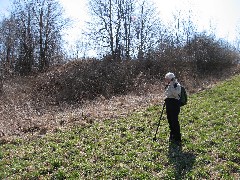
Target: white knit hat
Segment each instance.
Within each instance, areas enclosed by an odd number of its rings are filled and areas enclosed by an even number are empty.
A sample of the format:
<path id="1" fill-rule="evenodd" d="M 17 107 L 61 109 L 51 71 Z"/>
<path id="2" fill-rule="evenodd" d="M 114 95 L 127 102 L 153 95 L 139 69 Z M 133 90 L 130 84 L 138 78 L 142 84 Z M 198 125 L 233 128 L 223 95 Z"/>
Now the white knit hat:
<path id="1" fill-rule="evenodd" d="M 175 76 L 173 73 L 169 72 L 165 75 L 165 79 L 169 79 L 170 80 L 176 77 Z"/>

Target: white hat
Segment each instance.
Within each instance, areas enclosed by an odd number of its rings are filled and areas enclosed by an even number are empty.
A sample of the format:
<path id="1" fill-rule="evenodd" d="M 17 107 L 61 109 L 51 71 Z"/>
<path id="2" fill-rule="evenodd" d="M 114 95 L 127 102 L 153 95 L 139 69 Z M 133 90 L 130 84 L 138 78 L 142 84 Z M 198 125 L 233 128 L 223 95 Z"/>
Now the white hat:
<path id="1" fill-rule="evenodd" d="M 165 75 L 165 79 L 169 79 L 170 80 L 176 77 L 175 76 L 173 73 L 169 72 Z"/>

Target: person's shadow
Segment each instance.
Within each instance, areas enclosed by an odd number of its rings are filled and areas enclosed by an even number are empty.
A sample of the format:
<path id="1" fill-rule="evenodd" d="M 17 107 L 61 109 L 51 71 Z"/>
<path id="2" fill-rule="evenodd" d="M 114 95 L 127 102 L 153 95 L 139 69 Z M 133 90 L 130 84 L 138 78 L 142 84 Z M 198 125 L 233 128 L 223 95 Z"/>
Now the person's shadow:
<path id="1" fill-rule="evenodd" d="M 189 152 L 183 152 L 181 147 L 177 146 L 173 143 L 170 143 L 169 146 L 169 154 L 168 152 L 169 163 L 171 163 L 173 165 L 174 169 L 174 175 L 175 179 L 181 180 L 182 179 L 186 179 L 184 178 L 187 172 L 191 171 L 192 168 L 195 161 L 196 157 L 193 153 Z"/>

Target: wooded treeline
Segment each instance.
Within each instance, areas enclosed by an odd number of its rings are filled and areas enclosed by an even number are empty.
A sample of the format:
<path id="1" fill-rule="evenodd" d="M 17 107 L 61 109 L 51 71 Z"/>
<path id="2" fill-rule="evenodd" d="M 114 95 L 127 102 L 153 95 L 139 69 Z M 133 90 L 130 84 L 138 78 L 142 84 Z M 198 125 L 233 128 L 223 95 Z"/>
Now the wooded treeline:
<path id="1" fill-rule="evenodd" d="M 168 25 L 164 24 L 159 15 L 153 3 L 149 0 L 89 0 L 89 13 L 92 20 L 86 24 L 88 29 L 83 35 L 79 42 L 82 46 L 77 45 L 83 52 L 93 48 L 97 53 L 95 57 L 99 60 L 106 60 L 116 62 L 135 60 L 155 60 L 163 62 L 174 59 L 196 62 L 197 69 L 203 69 L 212 68 L 209 64 L 210 61 L 215 67 L 217 60 L 221 65 L 232 64 L 237 58 L 237 50 L 227 42 L 222 40 L 218 40 L 213 34 L 198 32 L 196 27 L 192 20 L 193 14 L 190 10 L 185 12 L 179 10 L 173 14 L 173 18 Z M 64 61 L 64 57 L 63 40 L 62 30 L 66 29 L 69 21 L 64 17 L 63 10 L 58 0 L 14 0 L 11 10 L 10 16 L 2 19 L 0 23 L 0 57 L 2 72 L 7 73 L 17 73 L 21 75 L 28 75 L 34 72 L 41 72 L 48 69 L 52 65 Z M 88 45 L 83 45 L 84 38 Z"/>
<path id="2" fill-rule="evenodd" d="M 55 0 L 26 0 L 22 1 L 18 0 L 15 0 L 13 4 L 12 10 L 9 17 L 4 18 L 0 23 L 0 53 L 1 65 L 5 73 L 6 72 L 16 72 L 22 75 L 27 75 L 34 71 L 43 71 L 53 64 L 61 59 L 63 51 L 62 46 L 62 37 L 61 30 L 66 26 L 66 20 L 63 19 L 62 12 L 62 8 L 59 3 Z"/>

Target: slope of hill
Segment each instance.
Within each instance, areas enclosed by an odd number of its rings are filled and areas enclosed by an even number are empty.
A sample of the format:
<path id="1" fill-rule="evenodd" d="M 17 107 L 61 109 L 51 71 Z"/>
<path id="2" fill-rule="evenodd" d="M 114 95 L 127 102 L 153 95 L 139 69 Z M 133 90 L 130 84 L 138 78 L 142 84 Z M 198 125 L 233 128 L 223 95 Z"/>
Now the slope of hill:
<path id="1" fill-rule="evenodd" d="M 151 106 L 145 111 L 139 111 L 132 114 L 131 116 L 113 119 L 111 118 L 91 124 L 90 123 L 75 127 L 71 130 L 64 130 L 58 129 L 57 133 L 46 135 L 30 141 L 19 138 L 14 139 L 11 141 L 2 141 L 0 148 L 0 179 L 74 179 L 78 178 L 87 179 L 101 178 L 106 179 L 188 179 L 240 179 L 240 145 L 239 132 L 240 115 L 239 111 L 240 107 L 239 101 L 240 97 L 240 76 L 238 75 L 224 82 L 217 84 L 214 88 L 205 90 L 190 96 L 188 105 L 182 108 L 180 118 L 183 137 L 183 147 L 182 151 L 176 151 L 168 142 L 169 129 L 165 117 L 161 123 L 157 142 L 152 141 L 159 116 L 161 106 Z"/>
<path id="2" fill-rule="evenodd" d="M 71 61 L 65 64 L 53 67 L 46 72 L 25 77 L 16 76 L 4 79 L 3 88 L 1 88 L 0 101 L 0 140 L 14 136 L 37 135 L 42 135 L 56 131 L 60 129 L 83 124 L 90 124 L 95 121 L 112 118 L 126 117 L 129 114 L 135 111 L 139 111 L 147 108 L 148 106 L 158 104 L 162 102 L 164 85 L 162 78 L 163 70 L 159 71 L 157 61 L 151 65 L 156 76 L 149 72 L 144 74 L 140 71 L 145 66 L 141 64 L 130 66 L 126 64 L 117 63 L 112 65 L 116 71 L 109 67 L 105 67 L 106 63 L 100 62 L 95 69 L 90 69 L 96 66 L 96 62 Z M 181 82 L 191 94 L 210 87 L 218 82 L 230 77 L 235 74 L 239 74 L 240 70 L 239 66 L 228 68 L 223 71 L 211 74 L 201 74 L 189 72 L 189 63 L 186 67 L 182 64 L 180 70 L 175 69 Z M 124 93 L 118 93 L 120 84 L 123 80 L 123 87 Z M 131 73 L 124 77 L 122 75 L 126 72 Z M 105 80 L 105 76 L 108 76 L 108 81 Z M 98 74 L 102 74 L 100 80 Z M 135 73 L 134 77 L 132 74 L 133 70 Z M 164 66 L 166 72 L 168 68 Z M 75 102 L 70 100 L 75 98 Z M 114 74 L 111 74 L 113 70 Z M 98 91 L 100 87 L 101 91 Z"/>

